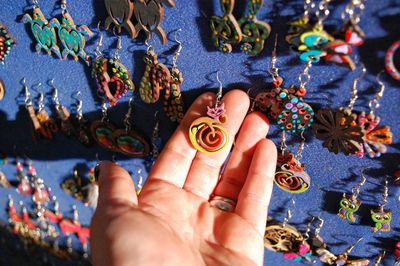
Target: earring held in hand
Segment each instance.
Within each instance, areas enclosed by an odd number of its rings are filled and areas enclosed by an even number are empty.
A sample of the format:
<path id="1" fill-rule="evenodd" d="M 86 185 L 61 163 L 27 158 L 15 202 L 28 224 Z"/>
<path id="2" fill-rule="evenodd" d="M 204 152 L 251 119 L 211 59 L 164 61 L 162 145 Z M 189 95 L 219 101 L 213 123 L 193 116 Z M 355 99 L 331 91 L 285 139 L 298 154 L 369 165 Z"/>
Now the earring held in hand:
<path id="1" fill-rule="evenodd" d="M 192 144 L 194 148 L 200 152 L 211 154 L 219 152 L 225 149 L 229 141 L 228 133 L 223 126 L 227 121 L 227 117 L 223 102 L 221 105 L 222 91 L 222 84 L 219 79 L 218 72 L 217 73 L 217 79 L 220 85 L 218 95 L 217 93 L 216 103 L 214 107 L 207 106 L 207 113 L 208 117 L 201 117 L 193 121 L 189 129 L 189 137 Z"/>

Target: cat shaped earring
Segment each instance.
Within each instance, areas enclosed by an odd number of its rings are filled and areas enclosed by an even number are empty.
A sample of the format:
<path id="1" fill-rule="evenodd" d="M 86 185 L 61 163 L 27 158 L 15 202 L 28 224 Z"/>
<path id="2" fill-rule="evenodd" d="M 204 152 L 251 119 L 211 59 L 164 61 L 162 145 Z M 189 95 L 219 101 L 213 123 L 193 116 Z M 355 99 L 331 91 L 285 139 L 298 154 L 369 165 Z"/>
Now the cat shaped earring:
<path id="1" fill-rule="evenodd" d="M 390 210 L 389 209 L 385 209 L 385 207 L 388 201 L 388 182 L 389 181 L 385 180 L 384 191 L 382 195 L 382 202 L 377 209 L 373 210 L 371 210 L 371 217 L 374 224 L 372 228 L 373 232 L 390 232 L 391 228 L 390 225 L 392 218 L 392 214 Z"/>
<path id="2" fill-rule="evenodd" d="M 343 193 L 343 197 L 341 201 L 340 202 L 340 208 L 338 214 L 337 214 L 340 218 L 345 219 L 352 223 L 356 222 L 356 217 L 355 219 L 354 213 L 358 211 L 360 206 L 361 206 L 361 202 L 358 198 L 358 196 L 360 192 L 361 187 L 365 184 L 366 180 L 366 178 L 364 174 L 364 168 L 361 172 L 362 178 L 360 182 L 354 187 L 352 189 L 352 193 L 353 194 L 348 197 L 347 198 L 346 193 Z"/>

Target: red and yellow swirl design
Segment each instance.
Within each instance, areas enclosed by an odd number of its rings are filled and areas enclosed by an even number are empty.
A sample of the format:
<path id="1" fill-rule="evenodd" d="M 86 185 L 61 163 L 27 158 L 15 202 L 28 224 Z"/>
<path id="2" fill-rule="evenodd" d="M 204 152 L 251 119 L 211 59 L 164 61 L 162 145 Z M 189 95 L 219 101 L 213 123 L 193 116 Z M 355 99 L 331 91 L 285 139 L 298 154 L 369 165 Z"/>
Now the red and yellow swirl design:
<path id="1" fill-rule="evenodd" d="M 206 153 L 216 153 L 223 150 L 227 146 L 229 139 L 228 134 L 226 130 L 219 121 L 208 117 L 202 117 L 195 120 L 191 125 L 189 129 L 189 137 L 192 144 L 195 149 L 201 152 Z"/>

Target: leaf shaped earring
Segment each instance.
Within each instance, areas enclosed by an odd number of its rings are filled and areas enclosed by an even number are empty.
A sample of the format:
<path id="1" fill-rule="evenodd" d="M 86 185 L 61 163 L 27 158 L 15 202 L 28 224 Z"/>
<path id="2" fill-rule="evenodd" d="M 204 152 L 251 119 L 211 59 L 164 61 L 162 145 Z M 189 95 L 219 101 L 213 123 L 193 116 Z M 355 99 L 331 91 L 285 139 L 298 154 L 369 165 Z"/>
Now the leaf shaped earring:
<path id="1" fill-rule="evenodd" d="M 211 38 L 214 46 L 224 53 L 230 53 L 232 50 L 232 46 L 236 45 L 240 43 L 242 39 L 242 33 L 239 25 L 232 13 L 234 8 L 235 0 L 220 0 L 220 5 L 223 12 L 223 16 L 213 16 L 210 20 L 210 25 L 212 37 Z"/>
<path id="2" fill-rule="evenodd" d="M 171 121 L 179 123 L 182 119 L 184 115 L 184 109 L 182 96 L 180 86 L 183 82 L 183 78 L 182 73 L 178 68 L 176 63 L 182 49 L 182 43 L 178 40 L 176 34 L 182 29 L 178 29 L 175 34 L 175 40 L 179 45 L 177 50 L 174 55 L 173 60 L 173 66 L 171 70 L 171 78 L 169 84 L 165 90 L 164 109 L 167 115 Z"/>
<path id="3" fill-rule="evenodd" d="M 116 129 L 116 126 L 109 121 L 107 112 L 108 112 L 107 106 L 105 101 L 103 99 L 103 102 L 101 106 L 102 114 L 102 118 L 91 123 L 90 130 L 91 133 L 94 140 L 101 146 L 106 149 L 113 151 L 118 151 L 118 147 L 115 145 L 112 137 L 113 133 Z"/>
<path id="4" fill-rule="evenodd" d="M 108 15 L 105 21 L 105 27 L 107 31 L 113 23 L 115 28 L 116 27 L 119 33 L 121 33 L 121 28 L 123 27 L 133 39 L 137 34 L 134 26 L 131 21 L 131 18 L 133 14 L 134 6 L 133 2 L 130 0 L 104 0 L 104 2 Z"/>
<path id="5" fill-rule="evenodd" d="M 53 52 L 58 58 L 62 58 L 61 54 L 60 49 L 57 44 L 57 39 L 55 30 L 54 30 L 46 19 L 41 11 L 39 4 L 37 0 L 33 0 L 32 15 L 26 13 L 23 17 L 21 22 L 25 24 L 30 24 L 30 29 L 37 43 L 35 47 L 38 54 L 42 49 L 50 55 Z"/>
<path id="6" fill-rule="evenodd" d="M 153 103 L 157 102 L 160 96 L 161 91 L 170 86 L 169 82 L 171 79 L 171 74 L 168 68 L 163 64 L 158 62 L 158 57 L 154 50 L 154 47 L 146 41 L 147 49 L 144 59 L 146 66 L 145 71 L 142 78 L 140 83 L 139 90 L 140 96 L 143 102 L 148 103 Z"/>
<path id="7" fill-rule="evenodd" d="M 113 132 L 112 137 L 113 141 L 118 149 L 118 151 L 128 156 L 141 158 L 147 156 L 150 150 L 150 147 L 148 143 L 142 135 L 132 129 L 132 126 L 130 121 L 134 107 L 133 95 L 129 102 L 129 108 L 124 120 L 124 124 L 125 128 L 116 130 Z"/>
<path id="8" fill-rule="evenodd" d="M 85 36 L 90 37 L 94 34 L 90 30 L 86 25 L 76 26 L 71 16 L 67 10 L 67 0 L 61 0 L 62 19 L 60 24 L 57 18 L 50 19 L 50 27 L 58 29 L 58 37 L 63 46 L 62 49 L 62 59 L 66 59 L 70 55 L 77 61 L 80 57 L 88 65 L 90 64 L 89 57 L 84 50 L 86 41 Z"/>
<path id="9" fill-rule="evenodd" d="M 247 54 L 255 56 L 259 54 L 264 48 L 265 39 L 270 35 L 271 29 L 270 25 L 268 23 L 260 21 L 255 17 L 259 11 L 263 3 L 263 0 L 248 0 L 247 6 L 248 10 L 248 14 L 242 18 L 238 22 L 240 27 L 243 34 L 241 50 Z"/>
<path id="10" fill-rule="evenodd" d="M 6 57 L 8 56 L 12 48 L 16 45 L 16 41 L 15 39 L 10 33 L 6 26 L 0 22 L 0 63 L 4 64 L 5 62 Z"/>
<path id="11" fill-rule="evenodd" d="M 221 104 L 222 92 L 222 84 L 220 80 L 217 71 L 217 79 L 220 84 L 216 99 L 216 103 L 214 107 L 207 106 L 207 117 L 205 116 L 198 118 L 191 123 L 189 130 L 189 138 L 193 146 L 197 151 L 208 154 L 211 154 L 219 152 L 225 149 L 229 142 L 229 134 L 223 126 L 227 121 L 227 116 L 225 113 L 224 103 Z"/>

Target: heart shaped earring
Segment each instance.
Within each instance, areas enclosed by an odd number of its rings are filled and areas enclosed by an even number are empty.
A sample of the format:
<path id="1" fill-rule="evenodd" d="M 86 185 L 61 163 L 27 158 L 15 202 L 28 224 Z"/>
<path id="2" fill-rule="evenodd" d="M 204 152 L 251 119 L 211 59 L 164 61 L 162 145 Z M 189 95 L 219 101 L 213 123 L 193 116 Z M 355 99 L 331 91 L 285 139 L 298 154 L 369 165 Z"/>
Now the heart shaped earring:
<path id="1" fill-rule="evenodd" d="M 59 19 L 55 18 L 50 20 L 50 26 L 53 28 L 57 28 L 58 32 L 58 37 L 62 45 L 62 59 L 66 59 L 70 55 L 76 60 L 80 58 L 88 65 L 90 64 L 89 57 L 84 50 L 86 42 L 85 36 L 91 37 L 93 34 L 87 26 L 85 25 L 76 26 L 72 18 L 67 9 L 67 0 L 61 0 L 62 19 L 60 24 Z"/>
<path id="2" fill-rule="evenodd" d="M 31 32 L 35 39 L 37 43 L 35 47 L 38 54 L 42 49 L 50 55 L 53 52 L 57 57 L 62 59 L 60 49 L 57 44 L 57 38 L 56 33 L 54 29 L 49 23 L 44 16 L 40 8 L 39 4 L 37 0 L 33 0 L 32 15 L 25 13 L 23 17 L 21 22 L 25 24 L 30 24 L 30 28 Z"/>
<path id="3" fill-rule="evenodd" d="M 142 158 L 148 155 L 150 148 L 149 144 L 142 135 L 132 129 L 131 121 L 130 122 L 134 107 L 133 95 L 129 102 L 129 108 L 124 120 L 124 124 L 125 128 L 116 130 L 113 132 L 112 137 L 113 141 L 118 149 L 118 151 L 128 156 L 134 157 L 138 157 Z"/>

